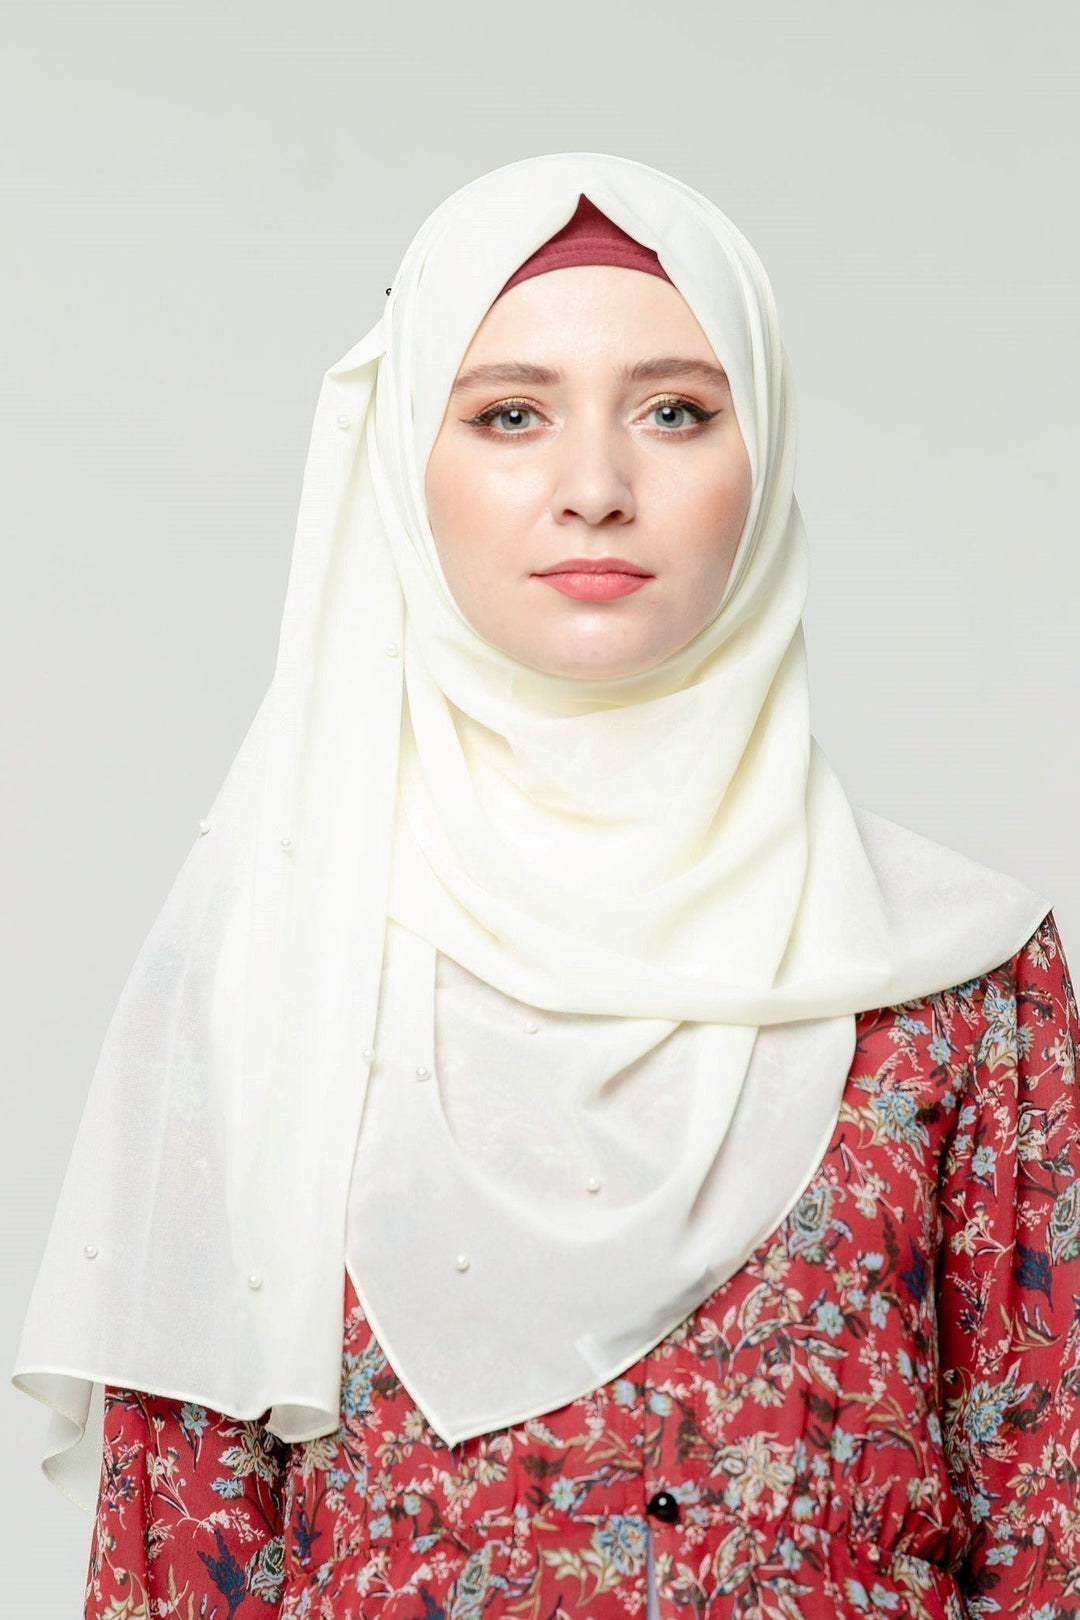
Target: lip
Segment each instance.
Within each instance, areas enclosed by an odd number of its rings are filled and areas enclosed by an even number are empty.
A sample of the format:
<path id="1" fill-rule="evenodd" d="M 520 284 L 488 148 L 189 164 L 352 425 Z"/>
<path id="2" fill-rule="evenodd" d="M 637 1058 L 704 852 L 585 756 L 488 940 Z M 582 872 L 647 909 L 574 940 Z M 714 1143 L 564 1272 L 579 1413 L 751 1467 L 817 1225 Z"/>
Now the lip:
<path id="1" fill-rule="evenodd" d="M 601 558 L 572 557 L 564 560 L 544 570 L 538 572 L 538 577 L 545 577 L 555 574 L 593 574 L 610 572 L 644 578 L 653 577 L 649 572 L 622 558 L 609 556 Z"/>
<path id="2" fill-rule="evenodd" d="M 641 590 L 652 576 L 626 573 L 608 569 L 596 572 L 552 572 L 538 576 L 542 582 L 564 595 L 590 601 L 605 601 Z"/>

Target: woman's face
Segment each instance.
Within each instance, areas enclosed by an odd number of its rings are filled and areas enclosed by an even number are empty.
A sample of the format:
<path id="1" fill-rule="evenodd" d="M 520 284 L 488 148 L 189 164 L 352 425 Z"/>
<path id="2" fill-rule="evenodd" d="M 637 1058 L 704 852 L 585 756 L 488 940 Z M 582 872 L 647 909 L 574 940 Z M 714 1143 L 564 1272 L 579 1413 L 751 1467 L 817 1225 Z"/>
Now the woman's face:
<path id="1" fill-rule="evenodd" d="M 599 265 L 554 270 L 521 282 L 495 302 L 476 331 L 457 376 L 426 470 L 427 508 L 439 559 L 459 610 L 479 633 L 513 658 L 546 672 L 591 680 L 637 674 L 665 660 L 689 642 L 710 619 L 722 595 L 740 538 L 751 495 L 751 468 L 725 375 L 695 316 L 673 285 L 642 271 Z M 644 576 L 637 589 L 605 597 L 566 593 L 590 584 L 547 572 L 572 560 L 616 558 Z M 627 584 L 610 573 L 593 580 L 593 591 Z"/>

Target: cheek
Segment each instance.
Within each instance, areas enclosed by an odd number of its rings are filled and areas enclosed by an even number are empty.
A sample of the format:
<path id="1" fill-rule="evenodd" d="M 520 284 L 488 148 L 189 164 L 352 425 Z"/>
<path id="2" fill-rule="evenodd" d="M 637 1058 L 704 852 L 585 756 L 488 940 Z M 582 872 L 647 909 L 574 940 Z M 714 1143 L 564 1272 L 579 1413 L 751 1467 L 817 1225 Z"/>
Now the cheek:
<path id="1" fill-rule="evenodd" d="M 429 519 L 441 561 L 464 571 L 470 562 L 503 546 L 510 550 L 531 525 L 540 487 L 536 474 L 517 457 L 469 453 L 470 447 L 464 444 L 442 454 L 433 453 L 429 461 L 425 486 Z"/>
<path id="2" fill-rule="evenodd" d="M 463 477 L 460 460 L 449 454 L 437 443 L 429 459 L 425 480 L 425 495 L 429 522 L 440 558 L 444 562 L 456 551 L 458 536 L 467 522 L 467 480 Z"/>
<path id="3" fill-rule="evenodd" d="M 698 557 L 699 563 L 711 573 L 717 566 L 729 568 L 737 547 L 749 508 L 752 490 L 752 477 L 748 457 L 744 453 L 725 456 L 722 468 L 718 470 L 714 461 L 704 466 L 699 477 L 687 480 L 672 494 L 678 506 L 680 521 L 677 526 Z"/>
<path id="4" fill-rule="evenodd" d="M 723 550 L 730 554 L 738 544 L 750 505 L 752 490 L 752 477 L 748 458 L 744 457 L 725 480 L 712 492 L 708 510 Z"/>

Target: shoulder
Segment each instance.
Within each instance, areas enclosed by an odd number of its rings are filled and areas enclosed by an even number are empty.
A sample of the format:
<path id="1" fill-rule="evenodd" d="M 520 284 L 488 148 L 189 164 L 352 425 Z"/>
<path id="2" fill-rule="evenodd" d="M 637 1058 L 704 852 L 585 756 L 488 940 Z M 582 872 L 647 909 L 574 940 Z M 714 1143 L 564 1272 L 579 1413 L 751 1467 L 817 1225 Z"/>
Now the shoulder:
<path id="1" fill-rule="evenodd" d="M 1066 1051 L 1079 1032 L 1076 995 L 1055 915 L 1051 908 L 1019 947 L 990 970 L 932 993 L 858 1015 L 861 1029 L 892 1027 L 895 1031 L 912 1033 L 932 1027 L 925 1015 L 932 1015 L 931 1022 L 951 1029 L 966 1026 L 972 1034 L 982 1036 L 981 1050 L 988 1048 L 992 1032 L 1003 1038 L 1010 1029 L 1018 1032 L 1010 1044 L 1019 1051 L 1030 1049 L 1036 1031 L 1052 1026 L 1062 1034 Z"/>
<path id="2" fill-rule="evenodd" d="M 886 999 L 896 1004 L 985 978 L 1008 965 L 1029 946 L 1053 910 L 1049 901 L 1018 879 L 865 809 L 853 807 L 856 826 L 876 882 L 893 941 L 903 942 Z"/>
<path id="3" fill-rule="evenodd" d="M 1006 1051 L 1019 1059 L 1035 1056 L 1040 1033 L 1052 1036 L 1055 1055 L 1071 1084 L 1075 1073 L 1075 1045 L 1078 1032 L 1077 998 L 1056 919 L 1051 909 L 1019 949 L 978 981 L 977 994 L 986 1028 L 980 1058 L 992 1064 Z"/>
<path id="4" fill-rule="evenodd" d="M 856 1022 L 856 1054 L 851 1076 L 865 1086 L 870 1076 L 883 1093 L 909 1092 L 914 1110 L 937 1127 L 928 1134 L 941 1149 L 964 1108 L 991 1100 L 1016 1122 L 1019 1114 L 1034 1101 L 1047 1106 L 1056 1098 L 1055 1119 L 1072 1113 L 1080 1030 L 1075 994 L 1053 911 L 1046 913 L 1020 947 L 990 970 L 941 990 L 858 1014 Z"/>

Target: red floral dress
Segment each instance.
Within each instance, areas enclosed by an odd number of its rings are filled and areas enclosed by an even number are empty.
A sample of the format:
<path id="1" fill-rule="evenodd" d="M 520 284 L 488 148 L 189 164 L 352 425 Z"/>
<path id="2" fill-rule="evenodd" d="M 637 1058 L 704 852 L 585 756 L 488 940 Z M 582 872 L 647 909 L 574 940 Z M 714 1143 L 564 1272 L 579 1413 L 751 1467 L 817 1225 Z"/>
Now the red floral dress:
<path id="1" fill-rule="evenodd" d="M 325 1439 L 287 1446 L 254 1422 L 122 1389 L 107 1390 L 103 1471 L 87 1587 L 86 1620 L 270 1620 L 475 1620 L 494 1615 L 537 1620 L 645 1620 L 650 1562 L 658 1615 L 789 1619 L 1008 1616 L 1047 1620 L 1080 1614 L 1080 1117 L 1075 1070 L 1078 1011 L 1052 915 L 1014 958 L 979 979 L 918 1001 L 859 1015 L 857 1048 L 833 1140 L 806 1194 L 743 1268 L 622 1376 L 555 1412 L 448 1448 L 430 1429 L 386 1362 L 346 1277 L 341 1426 Z"/>

